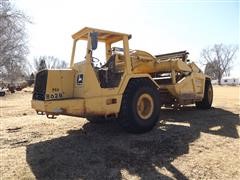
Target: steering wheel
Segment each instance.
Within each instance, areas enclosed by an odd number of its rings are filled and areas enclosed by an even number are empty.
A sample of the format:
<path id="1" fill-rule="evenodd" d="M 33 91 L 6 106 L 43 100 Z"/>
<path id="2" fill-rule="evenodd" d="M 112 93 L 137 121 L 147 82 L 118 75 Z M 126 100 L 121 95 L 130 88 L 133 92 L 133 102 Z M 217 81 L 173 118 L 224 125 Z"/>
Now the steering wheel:
<path id="1" fill-rule="evenodd" d="M 93 63 L 97 63 L 101 61 L 97 58 L 92 56 L 92 61 Z"/>
<path id="2" fill-rule="evenodd" d="M 101 61 L 97 58 L 92 56 L 92 63 L 91 61 L 92 66 L 96 68 L 100 68 L 102 65 Z"/>

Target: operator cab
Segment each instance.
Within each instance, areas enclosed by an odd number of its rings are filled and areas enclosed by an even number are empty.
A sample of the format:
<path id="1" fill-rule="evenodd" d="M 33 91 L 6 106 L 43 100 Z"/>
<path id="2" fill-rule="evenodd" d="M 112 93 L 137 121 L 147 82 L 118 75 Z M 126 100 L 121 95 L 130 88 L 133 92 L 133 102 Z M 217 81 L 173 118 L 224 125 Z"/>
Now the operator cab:
<path id="1" fill-rule="evenodd" d="M 73 66 L 74 59 L 76 59 L 75 55 L 76 42 L 86 41 L 85 48 L 82 48 L 80 50 L 82 54 L 81 58 L 76 58 L 79 59 L 83 59 L 82 63 L 90 63 L 92 67 L 101 88 L 113 88 L 118 86 L 125 71 L 126 67 L 125 59 L 127 52 L 129 55 L 129 49 L 124 47 L 124 37 L 127 37 L 125 41 L 129 39 L 131 35 L 113 32 L 104 31 L 96 29 L 86 28 L 73 35 L 74 40 L 74 44 L 72 57 L 71 62 L 71 66 Z M 86 48 L 87 50 L 86 54 L 84 56 L 84 49 Z M 79 53 L 79 49 L 77 49 L 76 54 Z M 121 47 L 114 47 L 112 46 L 117 45 Z"/>

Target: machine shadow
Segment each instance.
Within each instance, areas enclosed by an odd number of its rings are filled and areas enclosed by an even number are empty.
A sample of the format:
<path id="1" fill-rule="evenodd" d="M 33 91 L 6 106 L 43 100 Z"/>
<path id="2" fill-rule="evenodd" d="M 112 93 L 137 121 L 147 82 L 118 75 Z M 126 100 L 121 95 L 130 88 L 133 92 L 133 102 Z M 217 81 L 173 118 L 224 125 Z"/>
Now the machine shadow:
<path id="1" fill-rule="evenodd" d="M 124 176 L 133 175 L 141 177 L 141 179 L 173 179 L 158 171 L 157 168 L 165 167 L 176 179 L 188 179 L 185 175 L 175 167 L 172 163 L 177 157 L 189 153 L 189 144 L 200 137 L 200 132 L 204 132 L 236 138 L 239 137 L 236 130 L 236 126 L 239 122 L 238 115 L 221 109 L 216 108 L 208 111 L 197 111 L 191 108 L 185 108 L 179 111 L 165 110 L 161 111 L 162 115 L 169 123 L 161 124 L 159 123 L 157 127 L 148 133 L 137 135 L 128 134 L 124 132 L 114 123 L 97 124 L 87 123 L 81 129 L 69 131 L 67 136 L 62 137 L 28 145 L 26 152 L 27 161 L 32 171 L 37 179 L 122 179 L 122 173 Z M 218 131 L 212 131 L 210 127 L 221 126 L 222 128 Z M 190 127 L 181 125 L 182 121 L 190 123 Z M 180 124 L 170 124 L 173 122 L 180 122 Z"/>
<path id="2" fill-rule="evenodd" d="M 237 126 L 240 125 L 239 115 L 227 110 L 219 108 L 212 108 L 209 110 L 198 110 L 193 106 L 187 106 L 177 110 L 167 109 L 163 109 L 162 111 L 162 115 L 161 119 L 162 119 L 167 122 L 176 122 L 189 123 L 191 128 L 201 132 L 210 133 L 216 135 L 224 136 L 234 138 L 239 138 L 239 135 L 237 130 Z"/>

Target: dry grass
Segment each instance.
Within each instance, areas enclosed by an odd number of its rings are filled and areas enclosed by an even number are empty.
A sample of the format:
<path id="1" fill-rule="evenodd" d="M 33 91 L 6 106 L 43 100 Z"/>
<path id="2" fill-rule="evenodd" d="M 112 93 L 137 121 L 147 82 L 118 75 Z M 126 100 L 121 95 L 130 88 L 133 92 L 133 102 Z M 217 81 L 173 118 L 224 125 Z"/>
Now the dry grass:
<path id="1" fill-rule="evenodd" d="M 88 123 L 85 119 L 61 116 L 53 120 L 48 119 L 44 116 L 37 116 L 30 107 L 31 93 L 29 89 L 25 92 L 18 92 L 4 97 L 0 97 L 0 108 L 1 112 L 0 117 L 0 148 L 1 162 L 0 173 L 2 179 L 122 179 L 240 179 L 239 136 L 240 129 L 239 122 L 239 112 L 240 108 L 239 95 L 239 87 L 225 87 L 215 86 L 214 108 L 206 111 L 197 110 L 193 107 L 186 107 L 180 110 L 172 110 L 166 109 L 161 112 L 161 123 L 158 124 L 155 129 L 148 133 L 140 135 L 136 135 L 128 134 L 121 130 L 115 123 L 99 124 L 99 125 Z"/>

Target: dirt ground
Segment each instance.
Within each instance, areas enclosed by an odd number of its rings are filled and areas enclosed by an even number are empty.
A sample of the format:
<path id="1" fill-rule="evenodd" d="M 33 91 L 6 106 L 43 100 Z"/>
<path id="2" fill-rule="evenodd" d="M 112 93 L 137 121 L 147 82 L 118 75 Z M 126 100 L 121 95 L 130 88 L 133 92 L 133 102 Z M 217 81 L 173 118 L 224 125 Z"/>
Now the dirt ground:
<path id="1" fill-rule="evenodd" d="M 180 110 L 163 109 L 161 112 L 161 120 L 153 130 L 147 133 L 139 135 L 135 135 L 126 133 L 113 122 L 102 124 L 93 124 L 84 119 L 64 116 L 59 116 L 56 120 L 48 119 L 44 116 L 37 115 L 30 107 L 31 93 L 31 89 L 26 89 L 21 92 L 17 92 L 14 94 L 8 94 L 4 97 L 0 97 L 0 178 L 3 179 L 149 179 L 240 179 L 240 146 L 239 135 L 240 131 L 239 114 L 240 108 L 239 91 L 239 87 L 226 87 L 214 86 L 214 107 L 209 110 L 196 110 L 193 106 L 185 107 Z"/>

